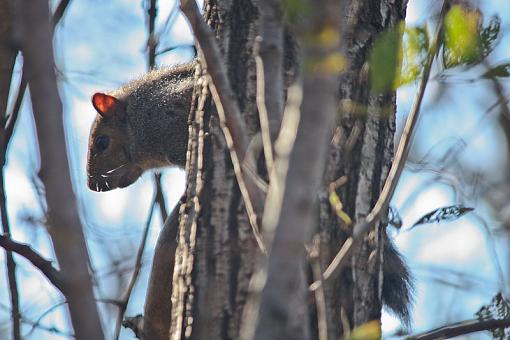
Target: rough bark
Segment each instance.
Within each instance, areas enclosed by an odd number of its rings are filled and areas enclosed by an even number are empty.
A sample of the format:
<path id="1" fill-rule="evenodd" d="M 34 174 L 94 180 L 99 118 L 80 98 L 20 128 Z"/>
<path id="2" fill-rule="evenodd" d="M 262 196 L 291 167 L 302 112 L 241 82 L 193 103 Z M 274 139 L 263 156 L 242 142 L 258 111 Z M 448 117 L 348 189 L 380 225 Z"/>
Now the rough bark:
<path id="1" fill-rule="evenodd" d="M 54 67 L 48 5 L 46 1 L 24 1 L 19 4 L 19 21 L 23 45 L 22 49 L 26 66 L 41 157 L 41 163 L 39 175 L 45 187 L 48 207 L 47 216 L 47 223 L 66 288 L 62 292 L 66 298 L 76 339 L 104 339 L 94 297 L 91 279 L 88 270 L 89 258 L 70 178 L 62 115 L 62 106 L 58 93 Z"/>
<path id="2" fill-rule="evenodd" d="M 191 119 L 189 162 L 185 209 L 181 213 L 173 284 L 171 338 L 180 339 L 189 336 L 198 339 L 238 339 L 243 308 L 247 297 L 248 286 L 255 262 L 258 247 L 246 214 L 219 121 L 211 106 L 208 92 L 203 77 L 196 90 L 197 104 Z M 225 57 L 228 73 L 240 110 L 243 115 L 250 138 L 258 128 L 258 119 L 255 102 L 254 62 L 252 48 L 257 28 L 258 11 L 252 1 L 206 1 L 205 11 L 208 22 L 214 29 Z"/>
<path id="3" fill-rule="evenodd" d="M 342 74 L 339 92 L 340 114 L 331 146 L 324 182 L 329 183 L 343 176 L 347 176 L 347 184 L 340 188 L 339 193 L 345 210 L 352 219 L 358 221 L 366 217 L 377 200 L 390 166 L 393 153 L 393 139 L 395 128 L 395 93 L 383 94 L 370 93 L 366 66 L 371 46 L 380 33 L 404 19 L 407 1 L 403 0 L 360 1 L 352 0 L 344 13 L 346 25 L 342 39 L 344 55 L 347 59 L 347 67 Z M 363 242 L 355 249 L 350 268 L 346 268 L 337 279 L 326 282 L 324 287 L 326 296 L 328 329 L 330 338 L 334 338 L 345 331 L 343 326 L 347 320 L 350 328 L 358 326 L 370 320 L 380 319 L 382 282 L 381 267 L 383 259 L 384 242 L 388 241 L 382 226 L 378 225 L 376 229 L 368 234 Z M 328 265 L 335 254 L 349 235 L 349 229 L 342 225 L 332 212 L 327 197 L 323 197 L 320 206 L 320 230 L 322 245 L 321 253 L 323 266 Z"/>
<path id="4" fill-rule="evenodd" d="M 190 143 L 188 155 L 187 183 L 184 204 L 181 210 L 173 283 L 170 335 L 172 339 L 194 338 L 239 339 L 242 313 L 246 303 L 250 281 L 256 263 L 257 247 L 243 205 L 219 121 L 212 107 L 204 78 L 197 82 L 195 108 L 190 119 Z M 339 190 L 345 210 L 354 220 L 366 216 L 377 199 L 388 170 L 393 152 L 395 93 L 384 95 L 370 94 L 365 68 L 369 50 L 375 39 L 383 30 L 404 18 L 406 0 L 384 0 L 367 2 L 351 0 L 346 2 L 342 14 L 342 48 L 347 64 L 338 93 L 341 105 L 326 166 L 324 185 L 343 175 L 348 176 L 348 183 Z M 209 1 L 205 2 L 205 18 L 214 31 L 222 49 L 230 81 L 251 138 L 259 129 L 259 119 L 256 104 L 255 63 L 253 55 L 254 38 L 261 32 L 258 4 L 249 0 L 231 1 Z M 382 288 L 380 269 L 383 259 L 383 229 L 378 228 L 356 249 L 351 268 L 346 269 L 338 278 L 325 284 L 329 338 L 340 338 L 344 333 L 344 326 L 348 323 L 350 328 L 380 317 Z M 326 267 L 349 234 L 349 230 L 340 224 L 331 209 L 326 195 L 320 195 L 320 227 L 322 266 Z M 312 306 L 310 314 L 311 325 L 316 324 Z M 366 107 L 362 114 L 350 108 Z M 316 330 L 311 328 L 311 337 L 316 338 Z"/>

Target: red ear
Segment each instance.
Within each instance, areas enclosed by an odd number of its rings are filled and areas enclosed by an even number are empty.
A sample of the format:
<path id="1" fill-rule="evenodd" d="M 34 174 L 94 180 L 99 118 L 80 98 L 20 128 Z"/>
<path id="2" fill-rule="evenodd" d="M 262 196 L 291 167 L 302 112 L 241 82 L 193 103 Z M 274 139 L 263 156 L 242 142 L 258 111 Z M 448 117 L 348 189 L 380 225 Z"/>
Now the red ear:
<path id="1" fill-rule="evenodd" d="M 92 103 L 94 107 L 99 114 L 105 118 L 111 117 L 115 112 L 119 102 L 115 97 L 102 93 L 95 93 L 92 98 Z"/>

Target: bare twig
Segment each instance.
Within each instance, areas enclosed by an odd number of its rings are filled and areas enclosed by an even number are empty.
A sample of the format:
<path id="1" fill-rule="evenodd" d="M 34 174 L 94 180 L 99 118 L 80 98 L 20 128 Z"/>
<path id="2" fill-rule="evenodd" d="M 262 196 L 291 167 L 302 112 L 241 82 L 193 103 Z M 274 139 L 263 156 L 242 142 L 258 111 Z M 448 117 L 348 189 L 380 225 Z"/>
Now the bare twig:
<path id="1" fill-rule="evenodd" d="M 190 24 L 202 51 L 201 56 L 210 78 L 210 87 L 212 96 L 217 108 L 218 114 L 227 143 L 239 187 L 247 210 L 248 216 L 260 249 L 265 253 L 266 249 L 260 235 L 259 220 L 263 210 L 263 195 L 254 182 L 247 176 L 243 176 L 241 165 L 245 158 L 249 143 L 247 137 L 246 129 L 236 100 L 228 79 L 218 46 L 210 29 L 202 17 L 195 0 L 181 0 L 180 7 Z"/>
<path id="2" fill-rule="evenodd" d="M 268 110 L 267 110 L 265 93 L 266 91 L 266 86 L 264 70 L 264 64 L 259 52 L 262 39 L 257 36 L 255 43 L 254 51 L 256 64 L 257 83 L 257 91 L 256 100 L 259 113 L 260 126 L 264 153 L 266 166 L 268 175 L 271 177 L 273 165 L 273 151 L 269 121 Z"/>
<path id="3" fill-rule="evenodd" d="M 163 193 L 161 181 L 161 173 L 155 173 L 154 176 L 155 189 L 156 191 L 155 195 L 155 199 L 160 209 L 160 212 L 163 223 L 167 219 L 168 215 L 166 207 L 166 202 Z"/>
<path id="4" fill-rule="evenodd" d="M 5 235 L 0 235 L 0 246 L 5 249 L 12 252 L 16 253 L 22 256 L 31 262 L 34 266 L 40 270 L 55 287 L 61 291 L 65 291 L 64 283 L 60 271 L 53 266 L 51 261 L 47 260 L 40 255 L 36 252 L 28 245 L 16 242 L 11 239 Z"/>
<path id="5" fill-rule="evenodd" d="M 19 303 L 19 294 L 16 276 L 16 262 L 11 251 L 4 247 L 6 250 L 6 260 L 7 274 L 12 307 L 11 311 L 13 339 L 16 340 L 21 340 L 20 314 Z M 3 235 L 1 236 L 10 239 L 11 234 L 10 225 L 7 213 L 6 198 L 5 187 L 4 170 L 6 155 L 6 148 L 3 143 L 5 139 L 5 129 L 2 123 L 0 126 L 0 209 Z"/>
<path id="6" fill-rule="evenodd" d="M 51 21 L 52 30 L 53 30 L 57 27 L 56 26 L 63 16 L 67 7 L 69 6 L 70 0 L 61 0 L 55 11 L 52 16 Z"/>
<path id="7" fill-rule="evenodd" d="M 405 164 L 411 145 L 411 138 L 415 128 L 433 62 L 440 43 L 440 38 L 442 30 L 442 23 L 448 1 L 444 1 L 438 25 L 431 45 L 418 88 L 416 98 L 413 106 L 407 118 L 406 122 L 393 162 L 381 193 L 374 207 L 365 219 L 356 223 L 352 236 L 346 240 L 324 273 L 324 281 L 333 278 L 346 263 L 351 255 L 354 245 L 361 241 L 367 232 L 372 229 L 381 216 L 386 210 L 393 194 Z M 314 282 L 310 287 L 311 290 L 315 290 L 320 286 L 320 282 Z"/>
<path id="8" fill-rule="evenodd" d="M 137 338 L 144 339 L 142 338 L 143 330 L 143 326 L 144 320 L 143 316 L 140 314 L 134 317 L 127 317 L 122 323 L 123 326 L 132 330 Z"/>
<path id="9" fill-rule="evenodd" d="M 282 128 L 279 136 L 276 142 L 277 157 L 272 170 L 274 173 L 273 180 L 268 188 L 266 200 L 266 208 L 262 220 L 266 242 L 272 243 L 274 232 L 274 227 L 277 222 L 278 214 L 281 210 L 283 199 L 285 180 L 289 166 L 289 159 L 290 153 L 294 145 L 300 120 L 300 108 L 302 101 L 302 85 L 295 83 L 288 90 L 288 97 L 282 122 Z M 243 312 L 243 319 L 240 339 L 244 340 L 253 339 L 255 332 L 257 316 L 259 312 L 262 291 L 266 282 L 267 276 L 267 266 L 265 258 L 260 258 L 261 262 L 259 270 L 255 271 L 250 282 L 250 289 L 251 293 L 249 299 Z"/>
<path id="10" fill-rule="evenodd" d="M 27 86 L 27 82 L 25 74 L 24 68 L 21 70 L 22 74 L 20 83 L 14 104 L 12 112 L 6 116 L 5 128 L 5 132 L 3 135 L 3 144 L 4 154 L 6 151 L 9 143 L 11 139 L 20 109 Z"/>
<path id="11" fill-rule="evenodd" d="M 19 293 L 17 284 L 16 273 L 16 263 L 14 260 L 12 252 L 6 250 L 6 261 L 7 273 L 11 303 L 11 310 L 12 332 L 14 340 L 21 340 L 21 332 L 20 321 L 21 317 L 19 305 Z M 2 220 L 7 220 L 4 216 L 2 212 Z M 8 224 L 3 224 L 4 228 L 4 232 Z M 2 206 L 5 207 L 5 202 L 4 200 Z M 3 183 L 3 175 L 1 179 Z M 3 190 L 3 184 L 2 187 Z"/>
<path id="12" fill-rule="evenodd" d="M 59 307 L 65 305 L 67 301 L 62 301 L 58 303 L 57 303 L 49 308 L 40 315 L 36 321 L 32 323 L 32 327 L 28 333 L 24 335 L 24 338 L 28 338 L 35 330 L 36 328 L 40 328 L 40 324 L 43 318 L 52 312 Z"/>
<path id="13" fill-rule="evenodd" d="M 267 253 L 267 249 L 260 231 L 259 215 L 258 215 L 252 200 L 253 195 L 250 195 L 248 182 L 250 183 L 252 190 L 252 194 L 257 195 L 257 199 L 261 199 L 260 191 L 254 191 L 257 187 L 254 181 L 247 182 L 245 179 L 249 179 L 249 176 L 243 176 L 241 168 L 241 163 L 239 158 L 233 147 L 234 143 L 234 139 L 226 125 L 222 123 L 222 128 L 230 153 L 234 170 L 242 196 L 244 200 L 249 220 L 253 230 L 254 235 L 259 247 L 263 253 Z M 214 101 L 215 101 L 218 114 L 221 120 L 225 120 L 226 115 L 222 104 L 220 100 L 220 96 L 216 89 L 215 85 L 211 83 L 209 86 Z"/>
<path id="14" fill-rule="evenodd" d="M 466 334 L 482 331 L 488 331 L 500 328 L 506 328 L 510 327 L 510 319 L 493 319 L 489 320 L 468 320 L 437 328 L 433 330 L 404 338 L 407 340 L 422 340 L 445 339 L 460 336 Z"/>
<path id="15" fill-rule="evenodd" d="M 120 332 L 120 328 L 122 324 L 123 317 L 128 305 L 131 295 L 132 291 L 137 280 L 141 269 L 143 253 L 144 251 L 148 234 L 153 216 L 154 210 L 157 203 L 156 198 L 156 194 L 152 202 L 146 224 L 138 250 L 132 275 L 129 282 L 127 287 L 120 301 L 115 330 L 114 335 L 114 339 L 119 339 Z"/>
<path id="16" fill-rule="evenodd" d="M 147 11 L 148 19 L 148 31 L 149 35 L 147 40 L 148 54 L 148 66 L 149 70 L 155 69 L 156 61 L 156 50 L 159 43 L 159 39 L 155 33 L 155 22 L 157 14 L 157 0 L 148 0 L 149 4 Z M 163 222 L 166 221 L 167 215 L 166 203 L 164 198 L 163 191 L 161 185 L 161 173 L 154 173 L 154 180 L 156 192 L 156 201 L 160 208 L 161 217 Z"/>
<path id="17" fill-rule="evenodd" d="M 271 142 L 274 142 L 280 127 L 283 113 L 284 105 L 283 57 L 284 51 L 283 15 L 280 0 L 261 0 L 259 6 L 261 17 L 261 35 L 258 44 L 259 49 L 255 55 L 261 59 L 257 63 L 257 85 L 259 85 L 259 72 L 262 72 L 265 82 L 261 82 L 264 86 L 261 88 L 257 86 L 257 96 L 262 95 L 264 99 L 264 107 L 267 108 L 267 123 L 268 127 L 266 132 L 271 134 Z"/>
<path id="18" fill-rule="evenodd" d="M 11 85 L 14 67 L 18 50 L 13 40 L 14 30 L 14 13 L 13 2 L 2 0 L 0 2 L 0 22 L 2 22 L 2 28 L 0 31 L 0 114 L 2 118 L 0 121 L 0 208 L 2 227 L 2 231 L 5 236 L 10 237 L 10 227 L 7 213 L 5 187 L 4 173 L 5 157 L 5 146 L 3 141 L 5 140 L 5 112 L 7 111 L 9 92 Z M 21 330 L 19 300 L 19 294 L 16 273 L 16 264 L 12 252 L 6 250 L 6 276 L 9 288 L 11 304 L 11 310 L 12 336 L 13 340 L 21 340 Z"/>
<path id="19" fill-rule="evenodd" d="M 319 340 L 328 340 L 327 312 L 325 298 L 325 293 L 322 284 L 315 292 L 315 300 L 317 313 L 318 329 Z M 320 236 L 316 235 L 313 240 L 312 246 L 311 250 L 309 254 L 313 275 L 314 281 L 322 282 L 323 278 L 322 269 L 320 261 Z"/>
<path id="20" fill-rule="evenodd" d="M 4 149 L 7 149 L 9 141 L 10 141 L 23 99 L 27 85 L 24 67 L 22 71 L 20 84 L 19 84 L 15 101 L 13 109 L 10 114 L 6 115 L 7 119 L 5 126 L 5 133 L 3 138 L 4 142 Z M 51 21 L 53 31 L 56 27 L 56 26 L 63 16 L 67 7 L 71 0 L 62 0 L 57 7 L 52 17 Z"/>
<path id="21" fill-rule="evenodd" d="M 148 0 L 149 4 L 147 11 L 148 17 L 148 30 L 149 36 L 147 42 L 147 46 L 149 51 L 148 56 L 148 65 L 149 69 L 153 69 L 155 65 L 156 50 L 158 43 L 158 41 L 155 35 L 155 21 L 157 14 L 156 0 Z"/>

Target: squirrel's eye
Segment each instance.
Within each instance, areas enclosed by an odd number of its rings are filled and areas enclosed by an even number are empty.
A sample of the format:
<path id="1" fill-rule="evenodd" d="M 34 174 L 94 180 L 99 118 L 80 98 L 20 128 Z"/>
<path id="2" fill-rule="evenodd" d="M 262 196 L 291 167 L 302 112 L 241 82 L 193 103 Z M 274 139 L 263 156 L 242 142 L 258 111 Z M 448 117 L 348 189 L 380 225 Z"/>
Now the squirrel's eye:
<path id="1" fill-rule="evenodd" d="M 99 135 L 101 136 L 97 136 L 94 141 L 94 144 L 98 150 L 99 151 L 103 151 L 108 147 L 109 143 L 109 137 L 106 135 Z"/>

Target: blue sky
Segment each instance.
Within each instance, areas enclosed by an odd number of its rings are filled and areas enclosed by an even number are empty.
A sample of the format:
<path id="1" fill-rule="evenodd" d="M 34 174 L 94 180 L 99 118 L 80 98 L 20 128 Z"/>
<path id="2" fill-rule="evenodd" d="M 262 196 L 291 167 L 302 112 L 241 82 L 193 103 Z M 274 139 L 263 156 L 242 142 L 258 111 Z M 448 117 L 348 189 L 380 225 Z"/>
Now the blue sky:
<path id="1" fill-rule="evenodd" d="M 414 172 L 411 165 L 404 174 L 392 203 L 403 217 L 404 231 L 393 232 L 397 244 L 404 253 L 418 281 L 413 323 L 416 330 L 423 330 L 452 321 L 469 318 L 500 289 L 508 295 L 508 237 L 488 237 L 484 221 L 490 230 L 501 226 L 490 206 L 483 201 L 461 176 L 459 169 L 479 173 L 493 180 L 504 176 L 508 168 L 508 156 L 503 134 L 496 121 L 496 111 L 484 115 L 485 109 L 497 100 L 485 83 L 460 83 L 453 85 L 441 100 L 437 101 L 438 95 L 446 90 L 435 81 L 430 81 L 412 153 L 412 161 L 438 159 L 453 145 L 466 141 L 466 147 L 456 154 L 459 165 L 442 170 L 448 181 L 439 181 L 433 171 Z M 92 93 L 112 89 L 146 71 L 146 12 L 139 1 L 120 0 L 104 1 L 95 0 L 81 1 L 72 1 L 55 35 L 56 64 L 60 72 L 60 93 L 64 104 L 65 124 L 71 171 L 94 267 L 99 278 L 98 298 L 116 298 L 119 291 L 119 279 L 111 271 L 113 261 L 124 277 L 129 277 L 153 193 L 152 175 L 148 174 L 129 188 L 105 193 L 92 192 L 86 188 L 85 163 L 88 134 L 95 112 L 89 101 Z M 41 207 L 32 183 L 39 163 L 29 101 L 25 100 L 8 156 L 6 175 L 9 214 L 15 239 L 30 244 L 48 258 L 54 258 L 50 242 L 45 230 L 27 222 L 27 216 L 41 218 Z M 42 276 L 20 257 L 16 257 L 20 284 L 22 313 L 33 322 L 47 309 L 63 300 Z M 161 36 L 160 48 L 183 46 L 157 58 L 157 64 L 164 65 L 184 62 L 192 57 L 192 50 L 188 47 L 193 41 L 187 23 L 177 11 L 169 21 L 174 23 L 161 33 L 164 22 L 176 4 L 172 1 L 160 1 L 157 26 Z M 436 208 L 454 204 L 462 204 L 475 207 L 475 212 L 453 222 L 427 225 L 406 231 L 422 215 Z M 127 316 L 141 312 L 152 252 L 161 224 L 159 216 L 153 220 L 142 273 L 127 311 Z M 174 205 L 184 189 L 184 173 L 176 169 L 164 170 L 164 186 L 169 207 Z M 507 33 L 510 23 L 510 2 L 506 0 L 480 1 L 486 20 L 496 12 L 502 18 L 502 32 Z M 9 332 L 9 304 L 4 268 L 0 275 L 0 338 Z M 406 22 L 411 25 L 423 24 L 431 13 L 429 1 L 410 0 Z M 397 119 L 400 127 L 416 93 L 416 86 L 412 84 L 399 89 Z M 41 319 L 42 325 L 69 331 L 64 309 L 58 306 Z M 490 60 L 494 63 L 508 61 L 510 54 L 510 35 L 505 35 Z M 111 335 L 113 331 L 111 316 L 116 307 L 100 304 L 107 334 Z M 35 330 L 28 339 L 62 339 L 66 337 L 42 330 Z M 383 319 L 383 328 L 389 332 L 399 326 L 398 322 L 387 315 Z M 469 290 L 450 283 L 471 282 Z M 122 339 L 134 339 L 130 331 L 122 331 Z M 457 72 L 458 77 L 469 77 L 472 73 Z M 31 327 L 25 324 L 23 334 L 27 334 Z M 499 268 L 494 262 L 495 255 L 499 262 Z"/>

